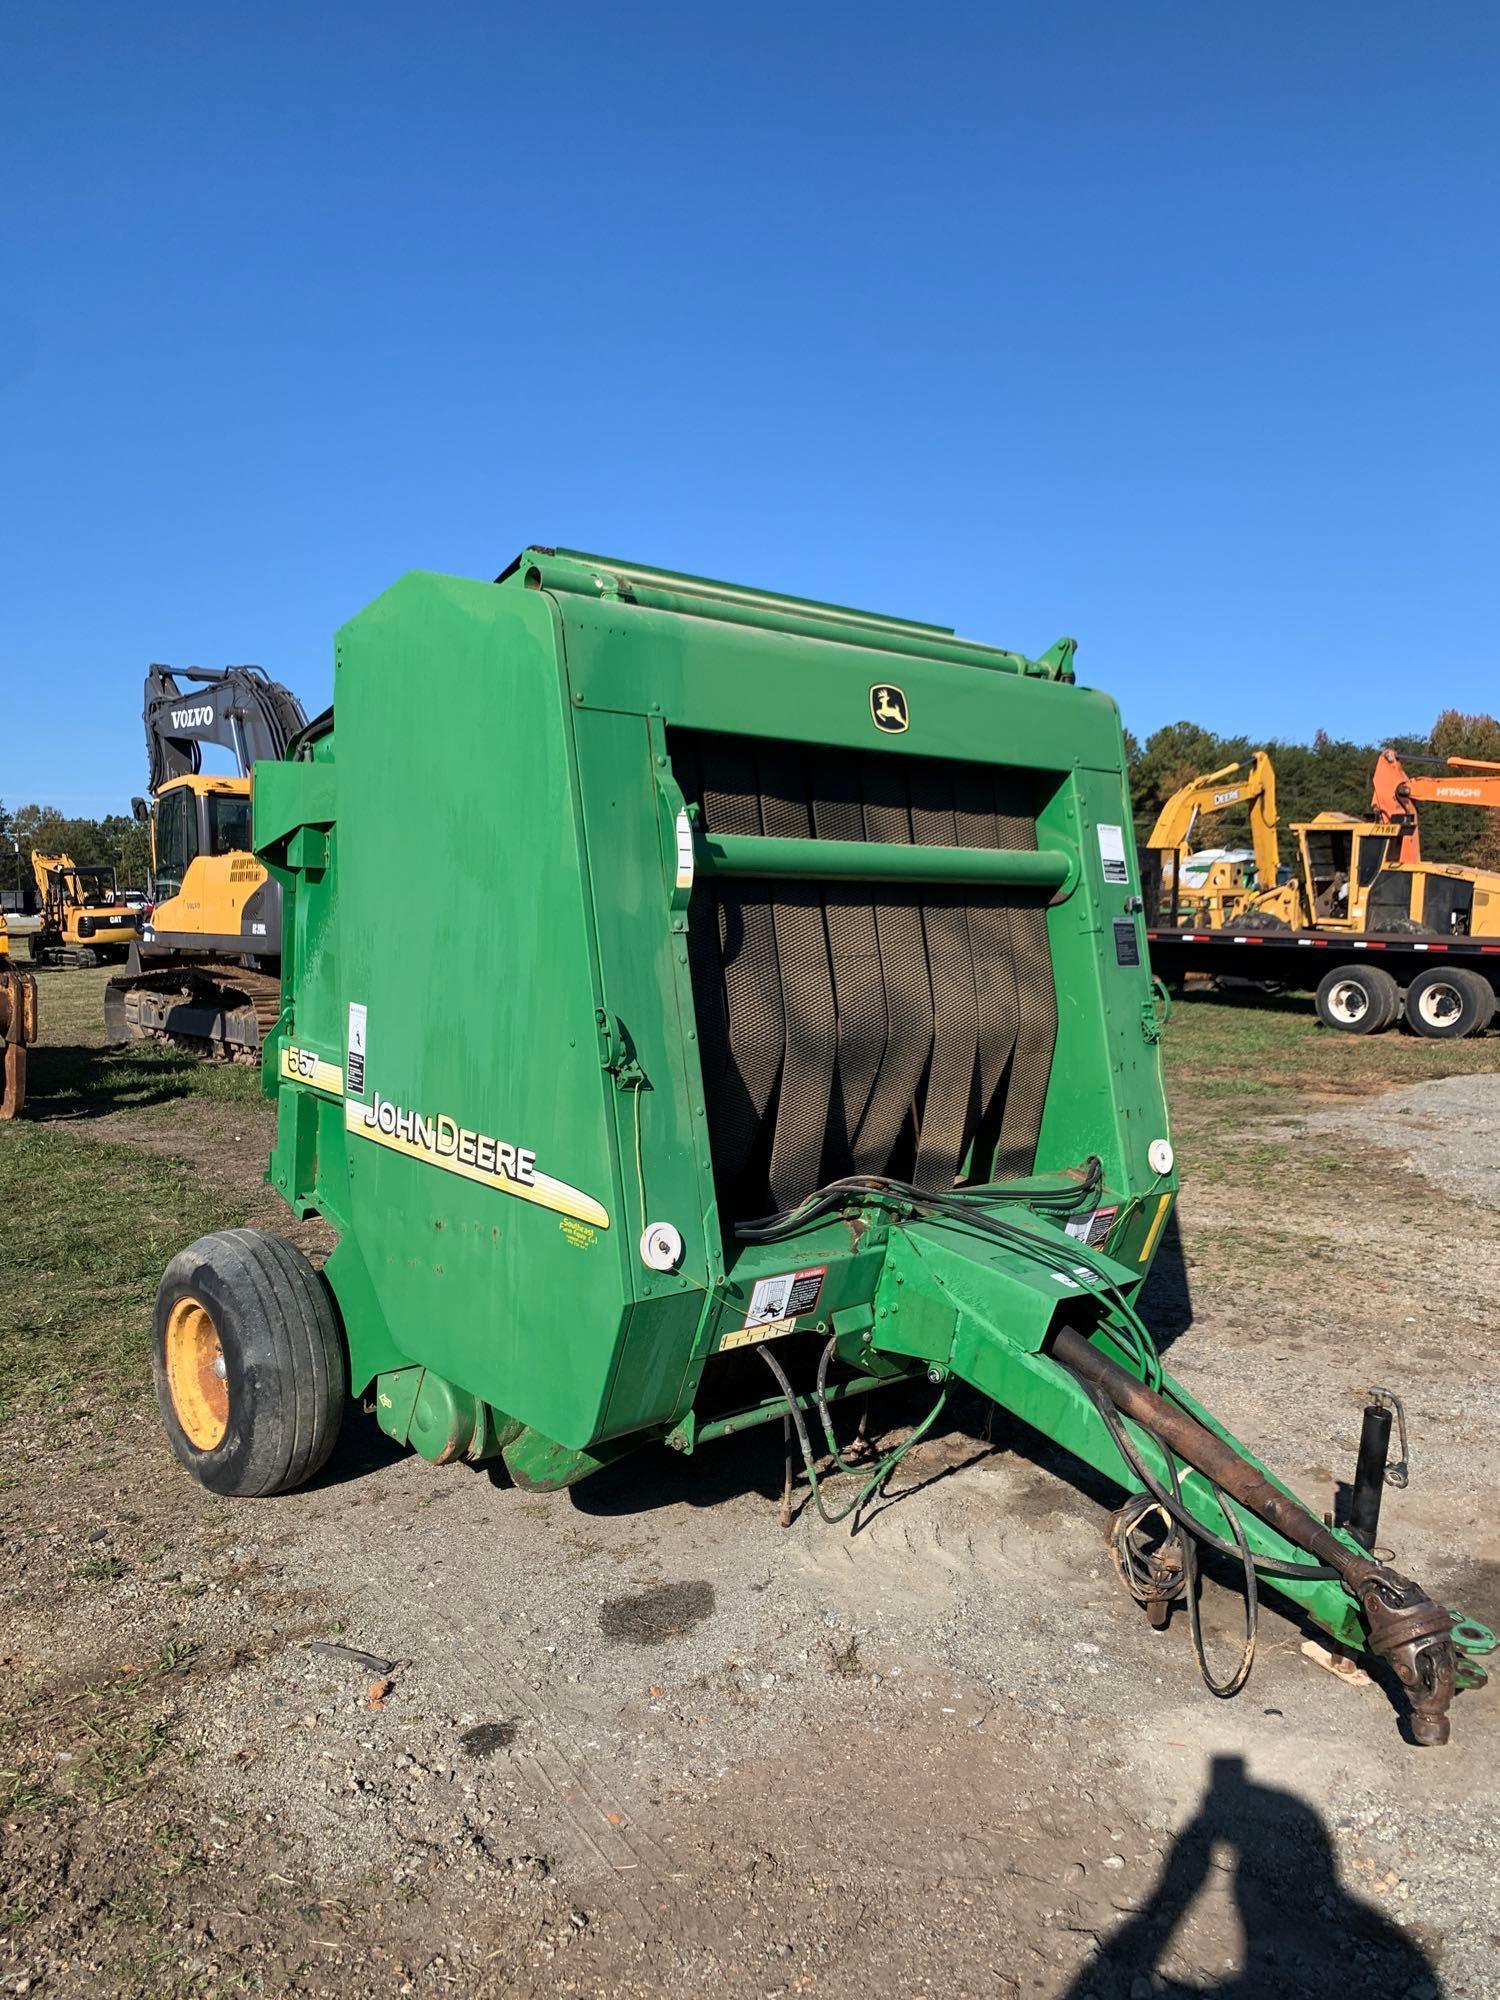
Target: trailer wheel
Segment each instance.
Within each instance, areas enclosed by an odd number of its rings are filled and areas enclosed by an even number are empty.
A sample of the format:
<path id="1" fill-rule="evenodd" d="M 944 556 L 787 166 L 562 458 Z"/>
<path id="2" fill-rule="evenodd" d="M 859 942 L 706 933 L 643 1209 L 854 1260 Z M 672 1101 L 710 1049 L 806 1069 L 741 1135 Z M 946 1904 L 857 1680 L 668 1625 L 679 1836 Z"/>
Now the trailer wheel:
<path id="1" fill-rule="evenodd" d="M 1412 980 L 1407 990 L 1406 1019 L 1412 1030 L 1421 1037 L 1436 1039 L 1459 1039 L 1482 1032 L 1494 1015 L 1496 1001 L 1488 981 L 1468 968 L 1440 965 L 1427 967 Z"/>
<path id="2" fill-rule="evenodd" d="M 1399 1015 L 1401 1000 L 1400 989 L 1395 979 L 1381 967 L 1361 963 L 1336 967 L 1324 976 L 1316 991 L 1316 1010 L 1324 1025 L 1341 1032 L 1370 1036 L 1388 1029 Z"/>
<path id="3" fill-rule="evenodd" d="M 348 1389 L 347 1355 L 330 1292 L 303 1255 L 282 1238 L 242 1227 L 202 1236 L 171 1260 L 159 1289 L 154 1325 L 153 1372 L 166 1432 L 178 1459 L 211 1491 L 231 1497 L 260 1497 L 291 1490 L 310 1479 L 327 1459 L 338 1436 Z"/>

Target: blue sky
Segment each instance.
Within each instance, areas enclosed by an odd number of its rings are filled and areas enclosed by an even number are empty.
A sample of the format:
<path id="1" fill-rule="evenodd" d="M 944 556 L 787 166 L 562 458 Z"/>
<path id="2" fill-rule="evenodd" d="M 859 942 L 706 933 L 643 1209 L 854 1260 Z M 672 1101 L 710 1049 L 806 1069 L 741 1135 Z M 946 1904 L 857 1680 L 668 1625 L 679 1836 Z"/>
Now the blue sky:
<path id="1" fill-rule="evenodd" d="M 145 782 L 139 687 L 145 664 L 257 660 L 322 707 L 335 626 L 409 566 L 491 576 L 527 540 L 553 541 L 933 620 L 1030 653 L 1075 634 L 1081 678 L 1113 690 L 1138 733 L 1183 715 L 1254 736 L 1423 728 L 1441 705 L 1495 708 L 1500 15 L 1490 6 L 1141 0 L 994 8 L 352 6 L 52 5 L 9 13 L 0 81 L 0 436 L 0 799 L 116 810 Z"/>

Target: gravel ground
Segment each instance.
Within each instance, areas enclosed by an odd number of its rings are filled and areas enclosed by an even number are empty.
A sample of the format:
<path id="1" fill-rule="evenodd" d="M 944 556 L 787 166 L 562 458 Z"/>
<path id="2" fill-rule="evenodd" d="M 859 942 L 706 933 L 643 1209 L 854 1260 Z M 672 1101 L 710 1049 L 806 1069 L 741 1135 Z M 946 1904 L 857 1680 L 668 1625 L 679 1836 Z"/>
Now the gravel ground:
<path id="1" fill-rule="evenodd" d="M 255 1505 L 216 1502 L 170 1465 L 150 1412 L 108 1437 L 83 1420 L 68 1454 L 18 1453 L 4 1524 L 5 1792 L 0 1790 L 0 1989 L 20 1993 L 577 1994 L 895 1994 L 1097 2000 L 1347 1992 L 1404 2000 L 1500 1994 L 1495 1901 L 1500 1708 L 1493 1689 L 1460 1697 L 1448 1752 L 1409 1748 L 1379 1685 L 1344 1686 L 1302 1655 L 1303 1632 L 1267 1602 L 1250 1689 L 1224 1704 L 1200 1686 L 1181 1618 L 1158 1635 L 1120 1591 L 1104 1551 L 1102 1498 L 1018 1427 L 960 1399 L 952 1427 L 911 1454 L 900 1493 L 855 1539 L 807 1514 L 778 1527 L 779 1438 L 767 1430 L 684 1459 L 647 1452 L 565 1495 L 531 1497 L 480 1471 L 401 1457 L 356 1413 L 330 1470 L 310 1491 Z M 1362 1392 L 1372 1378 L 1402 1390 L 1413 1417 L 1416 1471 L 1382 1523 L 1402 1565 L 1478 1617 L 1500 1618 L 1500 1545 L 1483 1502 L 1500 1468 L 1491 1316 L 1500 1247 L 1447 1158 L 1458 1119 L 1471 1176 L 1500 1105 L 1500 1081 L 1474 1077 L 1299 1114 L 1259 1173 L 1187 1182 L 1180 1261 L 1156 1288 L 1175 1297 L 1170 1365 L 1321 1508 L 1352 1464 Z M 1215 1584 L 1204 1609 L 1216 1661 L 1236 1656 L 1239 1604 Z M 1432 1325 L 1432 1272 L 1444 1273 L 1442 1321 Z"/>
<path id="2" fill-rule="evenodd" d="M 1376 1099 L 1319 1109 L 1303 1121 L 1309 1128 L 1341 1133 L 1359 1146 L 1380 1148 L 1398 1158 L 1402 1165 L 1464 1201 L 1490 1208 L 1500 1206 L 1500 1184 L 1493 1167 L 1500 1150 L 1500 1075 L 1480 1074 L 1452 1077 L 1388 1092 Z"/>

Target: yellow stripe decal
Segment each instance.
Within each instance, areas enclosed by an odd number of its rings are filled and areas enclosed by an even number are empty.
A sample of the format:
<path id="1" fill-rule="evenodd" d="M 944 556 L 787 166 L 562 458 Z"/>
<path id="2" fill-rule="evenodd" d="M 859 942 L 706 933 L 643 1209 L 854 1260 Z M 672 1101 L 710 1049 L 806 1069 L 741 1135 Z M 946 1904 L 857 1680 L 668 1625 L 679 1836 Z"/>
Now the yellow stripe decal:
<path id="1" fill-rule="evenodd" d="M 459 1158 L 456 1152 L 438 1151 L 436 1145 L 425 1145 L 367 1121 L 367 1106 L 346 1098 L 346 1131 L 386 1148 L 484 1186 L 575 1219 L 602 1230 L 611 1226 L 606 1209 L 591 1196 L 533 1167 L 530 1180 L 521 1180 Z"/>
<path id="2" fill-rule="evenodd" d="M 343 1096 L 343 1073 L 339 1067 L 310 1051 L 291 1045 L 284 1045 L 280 1051 L 279 1072 L 283 1079 L 304 1084 L 335 1097 Z"/>
<path id="3" fill-rule="evenodd" d="M 1169 1214 L 1172 1202 L 1172 1194 L 1166 1193 L 1159 1198 L 1156 1214 L 1149 1231 L 1138 1261 L 1143 1264 L 1148 1262 L 1154 1251 Z"/>

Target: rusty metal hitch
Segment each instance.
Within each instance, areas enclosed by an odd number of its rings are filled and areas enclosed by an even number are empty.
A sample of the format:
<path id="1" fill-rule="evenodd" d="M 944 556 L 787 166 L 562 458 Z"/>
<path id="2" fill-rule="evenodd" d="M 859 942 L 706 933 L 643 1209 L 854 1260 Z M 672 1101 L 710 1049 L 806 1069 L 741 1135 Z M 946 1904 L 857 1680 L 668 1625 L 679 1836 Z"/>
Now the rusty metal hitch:
<path id="1" fill-rule="evenodd" d="M 1074 1328 L 1062 1327 L 1054 1336 L 1050 1352 L 1080 1381 L 1103 1394 L 1114 1407 L 1153 1434 L 1158 1443 L 1336 1575 L 1361 1604 L 1368 1626 L 1371 1652 L 1388 1661 L 1409 1698 L 1412 1736 L 1420 1746 L 1446 1744 L 1450 1731 L 1448 1712 L 1456 1688 L 1452 1615 L 1413 1582 L 1375 1559 L 1352 1549 L 1223 1440 L 1117 1365 Z"/>

